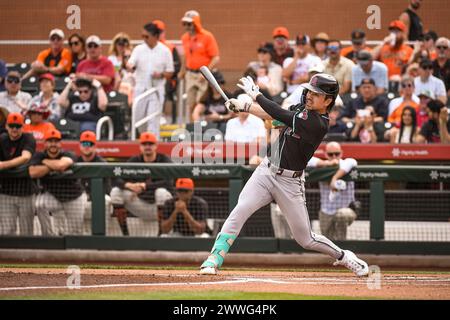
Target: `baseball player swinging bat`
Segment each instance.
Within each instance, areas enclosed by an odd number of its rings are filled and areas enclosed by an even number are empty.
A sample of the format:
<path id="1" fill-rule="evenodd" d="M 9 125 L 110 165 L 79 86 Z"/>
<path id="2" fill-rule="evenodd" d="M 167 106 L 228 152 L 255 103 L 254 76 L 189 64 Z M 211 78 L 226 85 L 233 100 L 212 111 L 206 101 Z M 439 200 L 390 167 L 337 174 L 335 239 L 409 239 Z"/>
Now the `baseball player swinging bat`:
<path id="1" fill-rule="evenodd" d="M 220 94 L 227 102 L 229 99 L 222 89 L 213 75 L 207 66 L 202 66 L 201 68 L 200 66 L 200 71 L 204 77 Z"/>

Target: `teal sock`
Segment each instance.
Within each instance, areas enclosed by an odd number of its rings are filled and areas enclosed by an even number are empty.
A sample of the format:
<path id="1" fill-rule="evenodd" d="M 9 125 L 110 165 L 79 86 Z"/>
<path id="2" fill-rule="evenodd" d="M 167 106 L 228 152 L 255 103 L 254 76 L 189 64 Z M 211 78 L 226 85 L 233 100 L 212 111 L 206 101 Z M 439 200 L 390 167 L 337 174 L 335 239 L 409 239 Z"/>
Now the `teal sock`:
<path id="1" fill-rule="evenodd" d="M 235 235 L 223 233 L 219 233 L 217 236 L 210 255 L 206 261 L 202 264 L 201 268 L 208 267 L 220 268 L 224 262 L 224 258 L 226 254 L 235 240 L 237 236 Z"/>

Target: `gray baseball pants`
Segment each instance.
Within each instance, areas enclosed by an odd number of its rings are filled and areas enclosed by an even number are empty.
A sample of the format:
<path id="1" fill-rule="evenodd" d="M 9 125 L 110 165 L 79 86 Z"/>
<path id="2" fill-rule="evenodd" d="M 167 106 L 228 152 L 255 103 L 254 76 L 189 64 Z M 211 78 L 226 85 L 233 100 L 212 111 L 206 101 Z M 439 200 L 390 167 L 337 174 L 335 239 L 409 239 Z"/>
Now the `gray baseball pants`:
<path id="1" fill-rule="evenodd" d="M 11 195 L 0 194 L 0 235 L 17 235 L 17 218 L 19 221 L 20 235 L 33 235 L 34 204 L 35 195 L 29 196 L 9 196 Z"/>
<path id="2" fill-rule="evenodd" d="M 284 214 L 291 230 L 293 238 L 304 248 L 308 250 L 317 251 L 328 255 L 336 259 L 342 257 L 342 250 L 326 237 L 312 233 L 311 226 L 306 206 L 305 195 L 304 176 L 296 178 L 281 175 L 277 175 L 273 167 L 268 168 L 268 160 L 266 157 L 255 171 L 244 187 L 239 197 L 238 203 L 232 211 L 223 226 L 221 232 L 229 234 L 238 235 L 247 219 L 257 210 L 275 200 Z"/>

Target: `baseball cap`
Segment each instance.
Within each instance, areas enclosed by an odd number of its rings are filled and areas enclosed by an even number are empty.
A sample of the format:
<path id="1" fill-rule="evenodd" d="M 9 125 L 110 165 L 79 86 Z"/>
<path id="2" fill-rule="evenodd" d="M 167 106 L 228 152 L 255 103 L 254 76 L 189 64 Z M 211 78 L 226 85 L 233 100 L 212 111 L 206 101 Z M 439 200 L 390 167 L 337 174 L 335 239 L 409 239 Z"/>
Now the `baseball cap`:
<path id="1" fill-rule="evenodd" d="M 426 97 L 431 99 L 435 99 L 435 96 L 433 92 L 429 90 L 422 90 L 418 95 L 418 97 L 422 97 L 420 96 Z"/>
<path id="2" fill-rule="evenodd" d="M 188 189 L 193 190 L 194 188 L 194 183 L 192 179 L 188 178 L 178 178 L 176 182 L 176 189 Z"/>
<path id="3" fill-rule="evenodd" d="M 257 50 L 258 53 L 268 53 L 272 54 L 274 51 L 274 49 L 273 44 L 268 42 L 261 45 Z"/>
<path id="4" fill-rule="evenodd" d="M 55 139 L 60 140 L 62 139 L 60 131 L 59 131 L 55 129 L 51 129 L 51 130 L 46 131 L 44 135 L 44 140 L 46 141 L 51 139 Z"/>
<path id="5" fill-rule="evenodd" d="M 440 111 L 444 106 L 444 104 L 439 100 L 430 100 L 427 104 L 427 106 L 430 110 L 431 111 L 435 113 L 439 113 Z"/>
<path id="6" fill-rule="evenodd" d="M 289 33 L 287 29 L 287 28 L 280 26 L 281 27 L 277 27 L 274 29 L 272 34 L 273 38 L 278 37 L 283 37 L 287 39 L 289 39 Z"/>
<path id="7" fill-rule="evenodd" d="M 19 113 L 9 113 L 7 119 L 7 124 L 15 124 L 22 125 L 24 124 L 24 120 L 23 116 Z"/>
<path id="8" fill-rule="evenodd" d="M 63 39 L 64 39 L 65 36 L 63 31 L 60 29 L 52 29 L 49 34 L 49 38 L 50 38 L 54 35 L 56 35 Z"/>
<path id="9" fill-rule="evenodd" d="M 92 35 L 88 37 L 86 41 L 86 45 L 91 44 L 89 43 L 94 43 L 98 45 L 99 47 L 101 44 L 101 40 L 98 36 L 94 35 Z"/>
<path id="10" fill-rule="evenodd" d="M 357 59 L 358 63 L 363 64 L 363 65 L 368 63 L 368 62 L 372 60 L 372 56 L 371 53 L 365 50 L 364 50 L 357 52 Z"/>
<path id="11" fill-rule="evenodd" d="M 365 78 L 361 80 L 360 86 L 364 85 L 365 84 L 370 84 L 375 86 L 376 84 L 375 85 L 375 80 L 372 78 Z"/>
<path id="12" fill-rule="evenodd" d="M 362 44 L 364 40 L 365 36 L 366 36 L 364 31 L 360 29 L 356 29 L 352 31 L 351 35 L 351 39 L 352 43 L 357 44 Z"/>
<path id="13" fill-rule="evenodd" d="M 156 25 L 158 29 L 160 29 L 162 31 L 166 30 L 165 29 L 165 23 L 163 21 L 159 20 L 155 20 L 151 22 Z"/>
<path id="14" fill-rule="evenodd" d="M 42 115 L 45 121 L 49 116 L 50 116 L 51 112 L 49 108 L 44 104 L 40 104 L 36 102 L 35 102 L 33 103 L 32 103 L 27 112 L 27 115 L 33 112 L 42 114 Z"/>
<path id="15" fill-rule="evenodd" d="M 308 73 L 313 73 L 311 72 L 318 73 L 323 73 L 324 71 L 324 65 L 321 63 L 317 63 L 319 64 L 316 64 L 312 66 L 308 69 Z"/>
<path id="16" fill-rule="evenodd" d="M 298 34 L 296 37 L 296 45 L 301 45 L 299 44 L 306 45 L 310 43 L 310 37 L 308 35 L 304 34 Z"/>
<path id="17" fill-rule="evenodd" d="M 157 139 L 155 135 L 149 132 L 145 132 L 140 135 L 140 139 L 139 139 L 141 144 L 149 142 L 155 144 L 157 143 Z"/>
<path id="18" fill-rule="evenodd" d="M 195 16 L 201 16 L 198 14 L 200 13 L 195 10 L 189 10 L 188 12 L 187 10 L 181 20 L 183 22 L 192 23 Z"/>
<path id="19" fill-rule="evenodd" d="M 403 32 L 407 31 L 406 30 L 406 25 L 400 20 L 393 20 L 389 25 L 389 30 L 393 29 L 397 29 Z"/>
<path id="20" fill-rule="evenodd" d="M 46 73 L 39 76 L 39 81 L 43 79 L 45 79 L 49 80 L 53 83 L 55 83 L 55 77 L 50 73 Z"/>
<path id="21" fill-rule="evenodd" d="M 94 144 L 97 142 L 95 133 L 91 131 L 84 131 L 80 136 L 80 142 L 90 142 Z"/>

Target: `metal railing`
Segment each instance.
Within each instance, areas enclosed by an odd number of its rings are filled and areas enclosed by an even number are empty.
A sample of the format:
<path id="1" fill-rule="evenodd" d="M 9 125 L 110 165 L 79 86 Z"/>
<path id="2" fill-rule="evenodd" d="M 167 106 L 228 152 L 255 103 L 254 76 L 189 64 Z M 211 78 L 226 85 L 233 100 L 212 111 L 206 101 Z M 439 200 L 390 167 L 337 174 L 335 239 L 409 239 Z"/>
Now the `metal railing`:
<path id="1" fill-rule="evenodd" d="M 100 140 L 101 138 L 102 127 L 106 124 L 108 129 L 108 140 L 110 141 L 114 140 L 114 127 L 112 119 L 108 116 L 104 116 L 98 120 L 96 128 L 96 136 L 97 140 Z"/>

